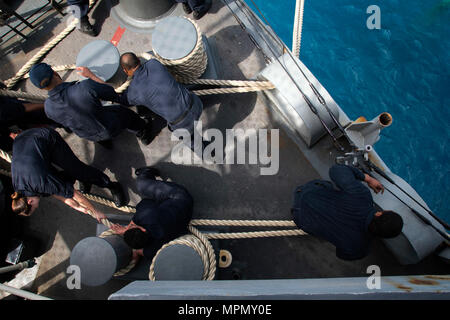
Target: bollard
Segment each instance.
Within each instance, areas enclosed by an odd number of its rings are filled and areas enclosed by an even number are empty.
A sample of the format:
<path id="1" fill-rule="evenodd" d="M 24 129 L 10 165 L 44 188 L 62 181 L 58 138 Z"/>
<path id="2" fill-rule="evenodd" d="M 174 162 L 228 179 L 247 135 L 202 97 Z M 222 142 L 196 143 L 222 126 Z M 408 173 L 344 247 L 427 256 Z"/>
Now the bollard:
<path id="1" fill-rule="evenodd" d="M 87 67 L 98 77 L 105 81 L 107 81 L 113 77 L 119 68 L 120 55 L 118 49 L 110 42 L 103 40 L 96 40 L 90 42 L 81 49 L 76 60 L 76 66 L 83 66 Z"/>
<path id="2" fill-rule="evenodd" d="M 154 260 L 154 273 L 156 281 L 161 280 L 202 280 L 202 276 L 204 271 L 204 266 L 201 258 L 197 252 L 192 248 L 188 246 L 179 244 L 171 245 L 161 250 Z"/>
<path id="3" fill-rule="evenodd" d="M 192 52 L 196 45 L 199 36 L 195 27 L 191 21 L 182 17 L 168 17 L 158 22 L 153 33 L 152 40 L 152 48 L 154 52 L 164 59 L 169 60 L 178 60 L 187 57 Z"/>
<path id="4" fill-rule="evenodd" d="M 110 4 L 112 17 L 121 25 L 132 31 L 142 33 L 147 33 L 153 29 L 156 21 L 167 15 L 171 14 L 173 10 L 175 10 L 177 3 L 173 0 L 120 0 L 118 5 Z"/>
<path id="5" fill-rule="evenodd" d="M 155 27 L 152 37 L 152 48 L 155 55 L 160 62 L 167 67 L 176 80 L 185 83 L 191 80 L 199 78 L 205 71 L 207 67 L 208 58 L 204 46 L 202 34 L 197 24 L 191 20 L 183 17 L 167 17 L 158 22 Z"/>
<path id="6" fill-rule="evenodd" d="M 115 273 L 128 265 L 132 256 L 132 250 L 124 241 L 121 236 L 112 235 L 104 238 L 94 237 L 89 237 L 79 241 L 72 251 L 69 264 L 79 266 L 81 274 L 81 283 L 90 286 L 99 286 L 104 284 L 112 278 Z"/>
<path id="7" fill-rule="evenodd" d="M 161 0 L 151 0 L 153 1 L 145 0 L 121 0 L 118 5 L 129 17 L 144 20 L 151 20 L 156 18 L 162 15 L 168 11 L 175 3 L 175 1 Z"/>

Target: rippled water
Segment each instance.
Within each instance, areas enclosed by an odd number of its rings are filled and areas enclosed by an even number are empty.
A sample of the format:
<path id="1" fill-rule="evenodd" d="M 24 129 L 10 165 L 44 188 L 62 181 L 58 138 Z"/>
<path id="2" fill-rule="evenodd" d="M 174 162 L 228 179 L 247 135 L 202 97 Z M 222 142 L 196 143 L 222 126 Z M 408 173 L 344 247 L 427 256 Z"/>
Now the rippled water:
<path id="1" fill-rule="evenodd" d="M 375 148 L 391 170 L 413 186 L 436 214 L 450 222 L 450 164 L 449 148 L 450 132 L 450 75 L 449 71 L 450 51 L 450 0 L 401 1 L 397 0 L 372 1 L 328 0 L 317 1 L 305 0 L 305 8 L 300 58 L 324 86 L 350 118 L 355 119 L 363 114 L 369 120 L 384 111 L 390 112 L 394 120 L 392 126 L 384 130 Z M 292 33 L 295 5 L 295 0 L 281 0 L 275 1 L 255 0 L 265 17 L 288 47 L 292 47 Z M 379 5 L 381 12 L 381 30 L 368 30 L 366 20 L 371 15 L 366 13 L 366 9 L 373 4 Z M 252 7 L 251 1 L 247 0 L 248 5 Z"/>

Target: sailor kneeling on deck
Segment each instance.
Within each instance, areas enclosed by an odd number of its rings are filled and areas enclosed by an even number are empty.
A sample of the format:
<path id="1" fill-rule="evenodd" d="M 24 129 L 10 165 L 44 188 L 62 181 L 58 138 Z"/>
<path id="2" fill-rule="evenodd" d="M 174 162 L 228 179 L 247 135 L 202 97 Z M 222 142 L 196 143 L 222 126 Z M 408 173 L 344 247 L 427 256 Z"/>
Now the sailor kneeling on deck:
<path id="1" fill-rule="evenodd" d="M 370 190 L 360 182 L 364 181 L 376 193 L 385 191 L 382 184 L 377 180 L 363 173 L 355 167 L 343 165 L 336 165 L 329 169 L 329 176 L 339 190 L 335 189 L 330 181 L 315 180 L 295 189 L 294 202 L 292 210 L 294 221 L 299 228 L 310 234 L 324 239 L 335 245 L 337 257 L 344 260 L 355 260 L 364 258 L 368 253 L 371 240 L 374 236 L 384 238 L 392 238 L 400 235 L 403 225 L 402 219 L 397 213 L 390 211 L 378 211 L 374 205 Z"/>
<path id="2" fill-rule="evenodd" d="M 90 185 L 94 184 L 102 188 L 108 188 L 112 193 L 116 206 L 124 205 L 125 199 L 122 188 L 118 182 L 113 182 L 104 173 L 93 167 L 86 165 L 77 158 L 67 144 L 55 130 L 48 128 L 35 128 L 12 134 L 13 142 L 13 154 L 11 166 L 13 187 L 16 192 L 12 196 L 13 200 L 12 205 L 13 212 L 27 216 L 31 215 L 39 205 L 40 197 L 51 195 L 74 209 L 87 214 L 89 210 L 93 213 L 98 220 L 106 218 L 104 214 L 94 208 L 90 202 L 77 190 L 73 186 L 76 180 Z M 60 167 L 62 171 L 58 170 L 55 166 Z"/>
<path id="3" fill-rule="evenodd" d="M 118 105 L 103 105 L 101 101 L 119 102 L 120 98 L 113 88 L 97 77 L 87 68 L 79 66 L 80 73 L 90 79 L 77 82 L 64 82 L 58 74 L 47 64 L 40 63 L 30 68 L 30 79 L 35 86 L 48 92 L 49 96 L 44 103 L 45 112 L 49 118 L 69 129 L 82 138 L 99 143 L 107 148 L 111 148 L 110 140 L 126 129 L 136 134 L 143 144 L 148 144 L 151 132 L 149 125 L 134 112 L 128 108 Z"/>
<path id="4" fill-rule="evenodd" d="M 203 104 L 199 97 L 190 91 L 183 85 L 177 82 L 164 65 L 155 59 L 151 59 L 142 65 L 140 60 L 133 52 L 123 53 L 120 59 L 121 67 L 128 76 L 133 78 L 128 88 L 121 96 L 121 104 L 128 105 L 144 106 L 152 111 L 166 120 L 171 131 L 181 128 L 188 130 L 190 132 L 192 141 L 186 141 L 186 144 L 193 149 L 194 127 L 194 122 L 199 119 L 203 110 Z"/>
<path id="5" fill-rule="evenodd" d="M 136 208 L 136 212 L 128 226 L 113 225 L 111 229 L 118 234 L 123 234 L 125 242 L 134 249 L 134 256 L 144 256 L 148 259 L 152 259 L 160 248 L 166 243 L 188 233 L 188 225 L 191 219 L 193 210 L 193 199 L 187 190 L 180 185 L 170 182 L 156 180 L 156 175 L 160 175 L 155 168 L 141 168 L 136 170 L 138 191 L 143 199 L 138 204 Z"/>

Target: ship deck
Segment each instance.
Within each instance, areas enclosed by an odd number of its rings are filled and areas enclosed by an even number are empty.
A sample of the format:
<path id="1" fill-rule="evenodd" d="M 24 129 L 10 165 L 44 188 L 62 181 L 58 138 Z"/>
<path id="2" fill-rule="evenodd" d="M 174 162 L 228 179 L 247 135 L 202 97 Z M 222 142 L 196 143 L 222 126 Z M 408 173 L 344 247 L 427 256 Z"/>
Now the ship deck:
<path id="1" fill-rule="evenodd" d="M 154 166 L 161 170 L 162 176 L 185 186 L 191 193 L 194 199 L 194 218 L 291 220 L 290 209 L 294 187 L 320 177 L 295 142 L 289 138 L 263 98 L 255 93 L 201 97 L 205 108 L 201 118 L 204 128 L 216 128 L 222 131 L 233 128 L 280 129 L 279 172 L 271 176 L 260 176 L 260 165 L 178 165 L 171 162 L 171 150 L 177 142 L 170 142 L 170 131 L 162 123 L 150 145 L 144 146 L 130 133 L 125 132 L 115 139 L 113 150 L 105 150 L 100 146 L 58 129 L 77 156 L 83 161 L 103 171 L 114 180 L 119 180 L 127 190 L 130 205 L 136 206 L 140 199 L 136 190 L 134 169 L 145 166 Z M 370 256 L 358 261 L 348 262 L 336 259 L 334 246 L 313 236 L 254 239 L 221 240 L 218 247 L 231 251 L 234 260 L 230 267 L 218 270 L 217 279 L 233 279 L 234 272 L 238 270 L 241 279 L 291 279 L 309 278 L 364 277 L 368 266 L 375 264 L 380 266 L 383 275 L 439 274 L 448 272 L 445 265 L 432 256 L 414 266 L 401 266 L 380 240 L 374 242 Z M 130 281 L 112 280 L 100 287 L 83 287 L 79 290 L 67 290 L 66 282 L 71 250 L 82 239 L 95 234 L 96 222 L 91 217 L 82 215 L 53 199 L 44 199 L 34 216 L 24 219 L 26 233 L 40 240 L 41 246 L 41 261 L 32 291 L 47 297 L 58 299 L 104 299 L 126 285 Z M 264 57 L 241 28 L 222 1 L 214 1 L 210 12 L 197 23 L 206 37 L 215 39 L 217 56 L 222 78 L 242 80 L 254 77 L 266 64 Z M 40 19 L 39 26 L 29 34 L 28 41 L 17 37 L 1 44 L 2 53 L 0 75 L 1 80 L 10 78 L 50 39 L 61 31 L 66 25 L 62 17 L 53 10 Z M 70 64 L 75 62 L 79 49 L 94 39 L 75 30 L 47 55 L 44 61 L 52 65 Z M 96 39 L 111 40 L 119 24 L 109 13 L 106 0 L 99 0 L 90 13 L 91 21 L 102 28 Z M 136 33 L 127 29 L 117 46 L 120 53 L 131 51 L 138 53 L 151 50 L 151 34 Z M 24 91 L 43 94 L 28 81 L 21 81 L 17 87 Z M 80 80 L 75 71 L 60 72 L 64 81 Z M 120 69 L 111 82 L 115 87 L 125 80 L 125 76 Z M 95 204 L 109 214 L 118 214 L 117 210 Z M 103 190 L 94 188 L 92 193 L 109 197 Z M 172 15 L 184 15 L 180 4 Z"/>

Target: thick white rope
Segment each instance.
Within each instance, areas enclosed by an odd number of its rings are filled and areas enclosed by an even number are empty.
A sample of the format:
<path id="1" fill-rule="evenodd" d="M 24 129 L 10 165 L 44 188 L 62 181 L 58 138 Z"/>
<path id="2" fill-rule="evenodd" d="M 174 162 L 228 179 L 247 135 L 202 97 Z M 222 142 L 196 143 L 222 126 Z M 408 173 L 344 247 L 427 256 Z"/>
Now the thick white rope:
<path id="1" fill-rule="evenodd" d="M 255 227 L 296 227 L 295 221 L 281 220 L 225 220 L 203 219 L 192 219 L 190 222 L 191 225 L 196 226 L 222 226 L 229 227 L 227 226 L 246 227 L 250 226 Z"/>
<path id="2" fill-rule="evenodd" d="M 300 236 L 307 235 L 307 233 L 300 229 L 294 229 L 290 230 L 286 230 L 264 231 L 245 232 L 225 233 L 204 233 L 204 236 L 209 239 L 241 239 L 260 238 L 273 237 L 296 236 Z"/>
<path id="3" fill-rule="evenodd" d="M 113 276 L 117 277 L 120 276 L 124 275 L 131 271 L 136 265 L 138 261 L 138 258 L 134 259 L 131 259 L 128 265 L 125 267 L 115 272 Z M 99 235 L 100 238 L 105 238 L 109 236 L 121 236 L 117 234 L 111 229 L 108 229 Z"/>
<path id="4" fill-rule="evenodd" d="M 294 20 L 293 37 L 293 43 L 292 52 L 295 57 L 299 57 L 300 55 L 301 40 L 302 34 L 303 17 L 304 11 L 304 0 L 296 0 L 295 16 Z"/>
<path id="5" fill-rule="evenodd" d="M 149 279 L 155 282 L 155 274 L 154 270 L 156 261 L 160 253 L 166 248 L 173 245 L 184 245 L 190 247 L 196 251 L 199 255 L 202 260 L 202 263 L 204 268 L 202 278 L 202 280 L 213 280 L 215 276 L 216 268 L 216 256 L 213 248 L 209 240 L 200 232 L 195 228 L 189 225 L 189 229 L 192 234 L 188 234 L 175 239 L 165 244 L 158 250 L 153 259 L 151 265 L 149 269 Z"/>

